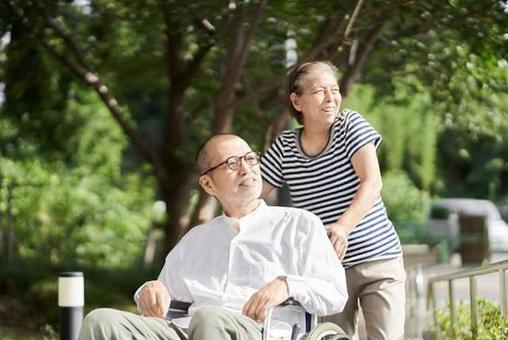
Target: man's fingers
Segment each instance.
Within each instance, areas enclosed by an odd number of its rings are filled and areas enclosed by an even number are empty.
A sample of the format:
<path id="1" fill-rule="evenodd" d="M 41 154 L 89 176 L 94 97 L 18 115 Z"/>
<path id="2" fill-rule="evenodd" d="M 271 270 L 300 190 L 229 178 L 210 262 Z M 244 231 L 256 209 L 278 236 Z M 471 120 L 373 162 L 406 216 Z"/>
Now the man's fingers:
<path id="1" fill-rule="evenodd" d="M 139 303 L 141 308 L 141 312 L 146 316 L 159 317 L 163 318 L 166 314 L 169 307 L 169 297 L 166 292 L 163 286 L 155 282 L 149 284 L 141 291 L 140 296 Z"/>
<path id="2" fill-rule="evenodd" d="M 156 293 L 157 301 L 157 312 L 159 317 L 164 318 L 167 313 L 167 311 L 169 308 L 169 302 L 165 293 L 160 291 L 159 291 Z"/>
<path id="3" fill-rule="evenodd" d="M 259 295 L 255 294 L 251 299 L 251 304 L 247 312 L 247 316 L 255 320 L 257 320 L 257 311 L 261 302 L 260 299 Z"/>
<path id="4" fill-rule="evenodd" d="M 153 314 L 152 307 L 151 307 L 153 303 L 152 298 L 153 300 L 152 294 L 149 293 L 148 289 L 144 289 L 141 293 L 140 296 L 139 303 L 141 307 L 141 312 L 146 316 L 150 316 Z"/>
<path id="5" fill-rule="evenodd" d="M 259 322 L 263 322 L 266 316 L 267 309 L 281 303 L 288 298 L 287 284 L 285 280 L 278 277 L 263 287 L 254 294 L 251 297 L 244 306 L 242 310 L 243 314 Z"/>
<path id="6" fill-rule="evenodd" d="M 259 294 L 254 294 L 248 301 L 244 306 L 243 310 L 243 314 L 249 317 L 254 320 L 259 321 L 263 321 L 267 302 L 268 302 L 266 298 Z"/>
<path id="7" fill-rule="evenodd" d="M 247 316 L 250 317 L 251 317 L 251 311 L 253 303 L 254 298 L 254 294 L 247 302 L 244 306 L 242 310 L 242 313 Z"/>
<path id="8" fill-rule="evenodd" d="M 256 311 L 256 320 L 259 322 L 263 322 L 265 319 L 268 305 L 268 301 L 265 302 L 267 303 L 261 304 L 259 305 L 257 310 Z"/>
<path id="9" fill-rule="evenodd" d="M 146 301 L 143 306 L 144 315 L 147 316 L 157 316 L 156 305 L 153 300 L 149 300 L 151 301 Z"/>

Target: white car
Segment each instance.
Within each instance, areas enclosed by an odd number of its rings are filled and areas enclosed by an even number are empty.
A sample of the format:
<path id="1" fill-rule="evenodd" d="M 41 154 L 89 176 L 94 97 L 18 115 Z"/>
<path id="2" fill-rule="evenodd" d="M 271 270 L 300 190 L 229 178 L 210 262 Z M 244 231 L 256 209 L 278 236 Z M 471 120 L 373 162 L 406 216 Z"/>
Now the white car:
<path id="1" fill-rule="evenodd" d="M 460 231 L 459 220 L 459 215 L 466 215 L 485 216 L 487 220 L 487 230 L 490 249 L 491 252 L 508 251 L 508 226 L 501 216 L 497 208 L 491 201 L 475 199 L 455 198 L 447 198 L 433 201 L 431 205 L 428 222 L 428 230 L 430 235 L 436 239 L 447 237 L 450 242 L 451 250 L 457 250 L 459 243 L 459 235 Z"/>

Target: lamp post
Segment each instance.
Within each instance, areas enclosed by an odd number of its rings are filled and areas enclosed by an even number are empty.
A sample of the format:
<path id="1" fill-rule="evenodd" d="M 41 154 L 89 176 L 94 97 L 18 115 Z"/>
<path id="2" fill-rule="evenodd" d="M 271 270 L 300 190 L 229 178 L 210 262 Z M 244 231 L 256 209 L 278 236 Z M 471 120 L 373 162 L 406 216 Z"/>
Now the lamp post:
<path id="1" fill-rule="evenodd" d="M 84 293 L 84 280 L 82 272 L 63 272 L 59 274 L 58 285 L 58 305 L 60 309 L 60 340 L 77 340 L 83 319 Z"/>

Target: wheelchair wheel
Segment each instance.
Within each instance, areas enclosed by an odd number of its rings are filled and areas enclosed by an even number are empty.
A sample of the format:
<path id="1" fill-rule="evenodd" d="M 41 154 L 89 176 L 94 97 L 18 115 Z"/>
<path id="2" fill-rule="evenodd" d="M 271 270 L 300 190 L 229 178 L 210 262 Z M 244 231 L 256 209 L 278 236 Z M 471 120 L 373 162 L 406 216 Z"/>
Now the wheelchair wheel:
<path id="1" fill-rule="evenodd" d="M 327 322 L 319 324 L 310 331 L 303 339 L 308 340 L 350 340 L 350 337 L 344 334 L 343 330 L 335 324 L 330 322 Z"/>

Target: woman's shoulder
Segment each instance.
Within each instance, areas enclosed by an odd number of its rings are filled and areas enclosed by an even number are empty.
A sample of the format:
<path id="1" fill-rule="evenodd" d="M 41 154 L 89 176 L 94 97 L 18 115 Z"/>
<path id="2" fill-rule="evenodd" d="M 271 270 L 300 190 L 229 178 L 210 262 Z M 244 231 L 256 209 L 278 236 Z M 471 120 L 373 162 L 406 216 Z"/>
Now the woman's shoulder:
<path id="1" fill-rule="evenodd" d="M 276 143 L 280 143 L 283 145 L 293 145 L 295 142 L 298 132 L 302 128 L 298 128 L 294 129 L 290 129 L 282 131 L 278 136 L 275 141 Z"/>
<path id="2" fill-rule="evenodd" d="M 338 116 L 337 120 L 348 120 L 355 117 L 362 117 L 362 115 L 357 111 L 352 109 L 346 108 L 342 110 Z"/>
<path id="3" fill-rule="evenodd" d="M 294 136 L 296 136 L 302 128 L 300 127 L 296 128 L 295 128 L 282 131 L 282 132 L 279 136 L 279 137 L 288 138 L 294 138 Z"/>
<path id="4" fill-rule="evenodd" d="M 336 129 L 340 129 L 338 130 L 344 129 L 349 130 L 352 126 L 356 126 L 356 124 L 361 123 L 365 121 L 365 119 L 358 111 L 346 108 L 340 112 L 340 113 L 334 123 L 335 130 Z"/>

